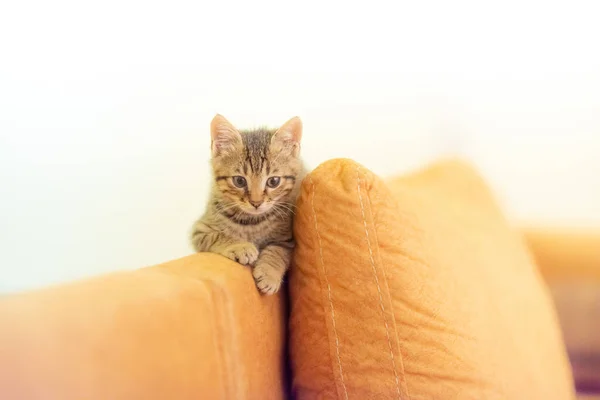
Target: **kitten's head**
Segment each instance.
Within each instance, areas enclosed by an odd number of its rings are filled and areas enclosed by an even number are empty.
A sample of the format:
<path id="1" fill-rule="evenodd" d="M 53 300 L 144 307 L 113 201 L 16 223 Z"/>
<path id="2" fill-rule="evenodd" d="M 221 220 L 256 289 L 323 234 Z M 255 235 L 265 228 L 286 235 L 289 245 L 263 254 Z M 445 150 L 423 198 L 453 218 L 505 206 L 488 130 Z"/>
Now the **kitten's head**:
<path id="1" fill-rule="evenodd" d="M 302 128 L 301 120 L 296 116 L 276 130 L 262 129 L 239 131 L 221 115 L 216 115 L 211 122 L 211 132 L 212 164 L 217 192 L 220 201 L 229 211 L 257 215 L 262 214 L 278 206 L 284 207 L 283 203 L 289 200 L 302 167 L 301 161 L 299 157 Z"/>

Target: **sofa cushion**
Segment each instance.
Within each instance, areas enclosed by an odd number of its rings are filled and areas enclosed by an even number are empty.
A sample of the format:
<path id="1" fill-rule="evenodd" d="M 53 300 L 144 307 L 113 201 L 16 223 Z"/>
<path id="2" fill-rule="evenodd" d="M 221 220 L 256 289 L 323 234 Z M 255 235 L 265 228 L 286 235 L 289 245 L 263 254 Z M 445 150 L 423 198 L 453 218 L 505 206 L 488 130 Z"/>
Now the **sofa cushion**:
<path id="1" fill-rule="evenodd" d="M 600 231 L 592 229 L 543 228 L 542 227 L 523 229 L 528 244 L 533 253 L 553 296 L 562 329 L 564 340 L 572 366 L 575 385 L 578 390 L 600 393 Z"/>
<path id="2" fill-rule="evenodd" d="M 291 314 L 290 323 L 290 347 L 293 372 L 293 390 L 299 399 L 358 399 L 381 398 L 414 399 L 574 399 L 572 377 L 554 310 L 546 288 L 522 240 L 508 225 L 481 178 L 467 166 L 459 162 L 444 162 L 418 173 L 384 182 L 365 168 L 350 160 L 332 160 L 320 166 L 304 180 L 296 214 L 295 233 L 298 244 L 290 279 Z"/>

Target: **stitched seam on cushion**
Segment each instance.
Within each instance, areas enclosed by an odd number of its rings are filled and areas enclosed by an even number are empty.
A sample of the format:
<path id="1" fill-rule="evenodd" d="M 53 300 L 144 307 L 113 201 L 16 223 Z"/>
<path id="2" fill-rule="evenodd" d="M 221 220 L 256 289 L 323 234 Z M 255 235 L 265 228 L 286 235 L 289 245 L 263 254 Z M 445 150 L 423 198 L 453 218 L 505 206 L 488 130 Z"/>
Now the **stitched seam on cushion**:
<path id="1" fill-rule="evenodd" d="M 381 252 L 379 247 L 378 232 L 378 226 L 376 220 L 375 214 L 373 212 L 373 208 L 371 200 L 370 191 L 367 194 L 367 201 L 369 206 L 369 210 L 371 217 L 373 221 L 373 225 L 375 230 L 375 237 L 374 235 L 375 247 L 379 255 L 379 260 L 383 267 L 383 263 L 381 260 Z M 397 335 L 397 330 L 395 330 L 395 338 L 397 343 L 399 354 L 399 362 L 401 374 L 405 377 L 404 382 L 401 384 L 408 399 L 411 399 L 410 393 L 406 379 L 405 369 L 403 360 L 401 347 L 399 343 L 399 339 Z M 388 293 L 390 293 L 388 282 L 384 270 L 383 275 L 383 281 L 384 285 L 387 289 Z M 375 191 L 375 200 L 379 202 L 379 191 Z M 392 315 L 394 315 L 392 308 Z"/>
<path id="2" fill-rule="evenodd" d="M 333 303 L 332 301 L 331 288 L 327 275 L 324 262 L 321 237 L 319 232 L 316 212 L 314 206 L 315 191 L 314 184 L 311 176 L 309 174 L 309 178 L 311 185 L 312 194 L 311 199 L 311 205 L 314 221 L 316 235 L 318 240 L 320 261 L 327 287 L 331 314 L 332 324 L 336 348 L 336 353 L 342 387 L 344 391 L 345 399 L 348 400 L 348 394 L 344 379 L 339 348 L 339 340 L 335 320 L 335 313 Z"/>
<path id="3" fill-rule="evenodd" d="M 216 311 L 213 319 L 215 323 L 217 333 L 216 338 L 218 338 L 217 342 L 221 344 L 226 341 L 228 345 L 219 345 L 220 360 L 222 363 L 223 392 L 226 398 L 232 397 L 239 398 L 241 393 L 239 382 L 234 378 L 240 375 L 237 363 L 233 361 L 234 356 L 232 353 L 236 351 L 230 349 L 238 347 L 233 338 L 232 330 L 234 326 L 231 320 L 231 312 L 229 300 L 225 300 L 222 289 L 209 279 L 202 280 L 208 290 L 213 307 Z"/>
<path id="4" fill-rule="evenodd" d="M 357 177 L 357 191 L 359 199 L 365 231 L 369 252 L 369 256 L 379 296 L 380 306 L 385 327 L 388 344 L 390 352 L 390 357 L 392 364 L 395 379 L 398 398 L 401 399 L 400 384 L 393 352 L 389 328 L 385 314 L 385 310 L 383 302 L 383 297 L 377 274 L 371 243 L 368 231 L 368 229 L 361 190 L 360 181 L 360 168 L 356 167 Z"/>
<path id="5" fill-rule="evenodd" d="M 204 277 L 197 280 L 200 286 L 208 295 L 208 300 L 212 307 L 213 313 L 211 314 L 213 323 L 209 324 L 211 328 L 212 337 L 215 348 L 217 366 L 216 367 L 219 371 L 221 393 L 223 394 L 223 398 L 229 398 L 233 396 L 233 392 L 241 393 L 238 385 L 235 380 L 236 373 L 232 374 L 229 373 L 232 363 L 227 361 L 231 356 L 228 347 L 231 343 L 231 338 L 223 337 L 222 332 L 229 332 L 223 328 L 224 324 L 220 317 L 223 313 L 222 307 L 223 299 L 216 300 L 216 293 L 215 286 L 213 281 Z M 155 267 L 145 267 L 148 271 L 151 268 L 156 268 L 163 275 L 180 277 L 183 275 L 177 274 L 173 275 L 163 264 Z"/>

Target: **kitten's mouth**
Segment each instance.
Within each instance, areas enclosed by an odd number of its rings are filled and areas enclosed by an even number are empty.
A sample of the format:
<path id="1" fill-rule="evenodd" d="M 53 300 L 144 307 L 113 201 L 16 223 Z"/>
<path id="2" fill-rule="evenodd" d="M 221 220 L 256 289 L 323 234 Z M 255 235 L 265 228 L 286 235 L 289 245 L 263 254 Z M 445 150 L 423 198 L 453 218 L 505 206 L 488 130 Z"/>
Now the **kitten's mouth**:
<path id="1" fill-rule="evenodd" d="M 253 215 L 255 216 L 263 214 L 268 211 L 270 207 L 266 205 L 262 205 L 257 208 L 252 207 L 248 207 L 243 210 L 245 214 Z"/>

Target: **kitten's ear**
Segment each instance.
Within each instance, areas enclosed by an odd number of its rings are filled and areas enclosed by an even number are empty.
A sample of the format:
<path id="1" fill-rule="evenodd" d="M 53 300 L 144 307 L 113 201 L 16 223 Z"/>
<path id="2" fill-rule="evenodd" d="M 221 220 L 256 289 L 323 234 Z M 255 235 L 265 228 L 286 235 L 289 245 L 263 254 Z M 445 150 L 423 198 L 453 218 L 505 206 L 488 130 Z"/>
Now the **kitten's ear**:
<path id="1" fill-rule="evenodd" d="M 237 130 L 226 118 L 219 114 L 217 114 L 213 119 L 211 123 L 211 148 L 213 157 L 215 157 L 229 153 L 240 147 L 242 143 L 241 135 Z"/>
<path id="2" fill-rule="evenodd" d="M 275 151 L 290 151 L 293 156 L 298 156 L 300 151 L 300 143 L 302 135 L 302 122 L 299 117 L 293 117 L 280 127 L 273 136 L 271 140 L 271 144 Z"/>

